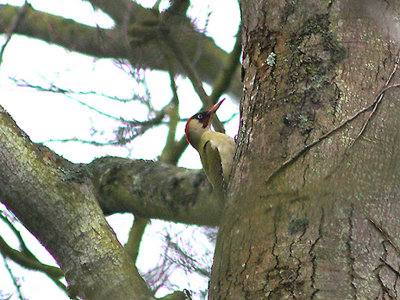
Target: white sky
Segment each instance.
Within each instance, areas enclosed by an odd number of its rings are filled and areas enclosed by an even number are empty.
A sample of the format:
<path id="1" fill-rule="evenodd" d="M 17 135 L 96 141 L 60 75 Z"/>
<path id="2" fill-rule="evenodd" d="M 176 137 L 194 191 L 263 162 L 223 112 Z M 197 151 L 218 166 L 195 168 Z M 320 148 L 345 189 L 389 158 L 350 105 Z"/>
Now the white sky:
<path id="1" fill-rule="evenodd" d="M 146 114 L 143 108 L 135 104 L 122 104 L 94 96 L 90 97 L 76 96 L 66 97 L 62 95 L 38 92 L 16 86 L 9 78 L 24 79 L 33 84 L 48 86 L 49 82 L 61 87 L 86 91 L 95 91 L 119 97 L 129 97 L 136 84 L 113 60 L 95 60 L 90 57 L 71 52 L 57 46 L 19 36 L 14 36 L 6 49 L 0 69 L 0 103 L 13 117 L 21 128 L 36 142 L 74 137 L 90 140 L 92 128 L 104 130 L 104 134 L 98 133 L 94 138 L 103 139 L 111 138 L 113 129 L 117 123 L 81 105 L 77 101 L 83 101 L 116 117 L 135 118 Z M 77 143 L 64 143 L 54 142 L 45 144 L 73 162 L 90 162 L 93 158 L 108 155 L 136 158 L 155 159 L 161 152 L 167 130 L 165 126 L 150 131 L 130 144 L 131 152 L 124 148 L 106 147 L 101 148 Z M 193 0 L 189 12 L 198 28 L 204 28 L 207 14 L 211 12 L 206 33 L 213 37 L 218 45 L 227 51 L 232 50 L 239 20 L 239 9 L 235 0 L 204 1 Z M 102 13 L 95 13 L 89 3 L 76 0 L 69 0 L 67 6 L 63 0 L 33 0 L 29 1 L 34 8 L 73 19 L 92 26 L 111 27 L 113 22 Z M 25 297 L 31 300 L 40 299 L 69 299 L 52 284 L 47 284 L 45 290 L 38 290 L 46 277 L 35 272 L 27 271 L 21 272 L 19 267 L 10 262 L 12 269 L 19 276 L 23 276 L 22 289 Z M 143 270 L 156 265 L 158 261 L 154 260 L 160 253 L 161 238 L 166 226 L 170 227 L 166 222 L 155 221 L 147 228 L 141 251 L 137 265 Z M 146 72 L 146 77 L 152 100 L 156 108 L 160 108 L 171 100 L 168 75 L 162 72 Z M 201 105 L 200 101 L 189 101 L 185 99 L 198 99 L 191 86 L 186 80 L 178 79 L 180 99 L 189 104 L 180 108 L 181 117 L 189 117 L 200 109 Z M 107 218 L 115 230 L 121 243 L 125 243 L 132 219 L 131 215 L 125 214 Z M 194 228 L 180 224 L 174 227 L 175 232 L 181 232 L 181 238 L 195 238 L 210 248 L 209 243 Z M 21 228 L 29 245 L 36 245 L 33 250 L 43 262 L 52 263 L 52 259 L 33 237 Z M 179 164 L 191 168 L 201 168 L 200 161 L 195 150 L 189 148 L 183 156 Z M 12 294 L 15 290 L 0 260 L 0 292 Z M 182 279 L 182 274 L 175 273 L 176 284 L 181 283 L 178 288 L 198 289 L 197 284 L 204 288 L 208 282 L 191 280 L 190 285 Z M 226 100 L 218 114 L 223 121 L 239 108 Z M 227 128 L 227 133 L 234 136 L 237 132 L 239 118 L 235 118 Z M 8 3 L 20 6 L 24 1 L 0 1 L 0 4 Z M 180 124 L 177 133 L 177 138 L 181 137 L 184 131 L 184 124 Z M 0 233 L 8 230 L 4 224 L 0 223 Z M 155 1 L 139 1 L 151 7 Z M 16 247 L 16 241 L 10 238 L 9 243 Z M 0 47 L 5 40 L 4 36 L 0 37 Z M 167 6 L 169 2 L 164 0 L 162 6 Z M 11 299 L 17 299 L 15 294 Z"/>

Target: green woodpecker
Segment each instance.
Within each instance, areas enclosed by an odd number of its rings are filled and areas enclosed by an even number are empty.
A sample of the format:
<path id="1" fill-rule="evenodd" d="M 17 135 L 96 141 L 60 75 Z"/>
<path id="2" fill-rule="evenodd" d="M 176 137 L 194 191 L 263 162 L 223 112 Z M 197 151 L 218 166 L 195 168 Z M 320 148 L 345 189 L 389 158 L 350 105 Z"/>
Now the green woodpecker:
<path id="1" fill-rule="evenodd" d="M 222 103 L 226 99 L 223 99 L 206 111 L 200 112 L 194 115 L 187 121 L 185 131 L 187 141 L 199 152 L 200 158 L 205 172 L 209 181 L 216 191 L 224 193 L 230 174 L 235 147 L 235 143 L 233 139 L 227 135 L 222 133 L 212 131 L 211 126 L 212 120 L 214 115 Z"/>

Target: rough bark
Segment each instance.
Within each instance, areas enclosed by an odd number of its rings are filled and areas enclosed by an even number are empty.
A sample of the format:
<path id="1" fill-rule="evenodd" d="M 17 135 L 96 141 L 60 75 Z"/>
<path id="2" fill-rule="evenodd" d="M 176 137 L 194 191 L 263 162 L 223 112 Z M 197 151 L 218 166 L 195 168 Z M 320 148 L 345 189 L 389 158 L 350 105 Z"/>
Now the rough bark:
<path id="1" fill-rule="evenodd" d="M 238 140 L 237 163 L 232 175 L 226 211 L 221 222 L 210 285 L 210 299 L 350 299 L 395 299 L 399 297 L 400 229 L 399 174 L 398 169 L 400 150 L 398 146 L 400 110 L 397 85 L 400 81 L 397 68 L 398 50 L 397 26 L 391 21 L 399 19 L 399 1 L 254 1 L 241 1 L 244 85 L 245 89 L 241 107 L 242 116 Z"/>
<path id="2" fill-rule="evenodd" d="M 218 77 L 219 73 L 223 68 L 228 58 L 228 54 L 217 46 L 212 39 L 199 32 L 185 15 L 168 17 L 153 10 L 144 8 L 132 1 L 120 1 L 90 1 L 94 7 L 99 8 L 109 15 L 115 22 L 115 26 L 111 29 L 104 29 L 83 25 L 72 20 L 34 10 L 31 6 L 27 8 L 14 32 L 26 36 L 39 39 L 46 42 L 56 44 L 70 50 L 100 58 L 126 59 L 135 67 L 168 71 L 171 66 L 175 68 L 177 73 L 186 74 L 177 60 L 167 61 L 175 56 L 165 53 L 169 51 L 162 41 L 163 31 L 167 29 L 179 43 L 182 50 L 191 59 L 200 79 L 212 85 Z M 18 13 L 18 7 L 7 5 L 0 5 L 0 34 L 8 31 L 15 17 Z M 234 98 L 239 99 L 242 93 L 242 87 L 240 83 L 240 75 L 237 71 L 228 91 Z"/>

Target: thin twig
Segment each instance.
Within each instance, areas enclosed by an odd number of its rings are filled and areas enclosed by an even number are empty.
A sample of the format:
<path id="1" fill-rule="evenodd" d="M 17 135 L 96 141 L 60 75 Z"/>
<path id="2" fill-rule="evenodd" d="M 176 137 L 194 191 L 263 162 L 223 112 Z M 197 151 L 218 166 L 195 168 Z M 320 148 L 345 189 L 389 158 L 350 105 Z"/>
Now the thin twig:
<path id="1" fill-rule="evenodd" d="M 76 138 L 67 138 L 65 139 L 51 139 L 44 141 L 40 142 L 43 143 L 62 142 L 78 142 L 84 144 L 88 144 L 96 146 L 108 146 L 119 145 L 119 143 L 117 142 L 102 142 L 92 141 Z"/>
<path id="2" fill-rule="evenodd" d="M 6 257 L 10 258 L 12 260 L 16 263 L 28 269 L 39 271 L 43 272 L 50 277 L 58 279 L 63 276 L 63 272 L 57 267 L 52 266 L 41 263 L 37 258 L 33 256 L 27 255 L 25 253 L 15 249 L 9 246 L 4 239 L 0 235 L 0 253 Z"/>
<path id="3" fill-rule="evenodd" d="M 24 298 L 22 294 L 22 292 L 16 278 L 15 277 L 7 261 L 5 256 L 1 253 L 0 254 L 3 259 L 4 265 L 12 280 L 13 284 L 15 287 L 17 291 L 19 299 L 22 300 L 24 300 Z"/>
<path id="4" fill-rule="evenodd" d="M 54 282 L 61 289 L 66 292 L 66 287 L 60 280 L 63 276 L 63 271 L 57 267 L 52 266 L 44 264 L 37 259 L 27 248 L 24 242 L 20 236 L 17 230 L 12 228 L 13 230 L 18 236 L 22 250 L 22 252 L 10 247 L 4 240 L 0 235 L 0 255 L 2 255 L 4 259 L 7 258 L 11 259 L 13 262 L 25 268 L 41 272 L 48 276 L 48 278 Z"/>
<path id="5" fill-rule="evenodd" d="M 369 105 L 356 113 L 351 117 L 336 127 L 313 142 L 307 145 L 287 160 L 270 175 L 266 180 L 267 184 L 280 172 L 293 163 L 302 155 L 315 146 L 341 129 L 350 123 L 357 118 L 357 117 L 373 108 L 373 110 L 366 122 L 363 126 L 360 132 L 355 139 L 358 139 L 362 134 L 364 132 L 367 125 L 380 102 L 382 101 L 384 93 L 391 88 L 395 88 L 400 87 L 400 84 L 388 85 L 390 82 L 398 67 L 400 52 L 395 62 L 395 65 L 384 86 L 375 98 L 372 104 Z"/>
<path id="6" fill-rule="evenodd" d="M 163 151 L 171 147 L 175 144 L 176 129 L 180 118 L 179 113 L 179 98 L 177 90 L 177 87 L 175 79 L 175 73 L 172 66 L 171 59 L 167 58 L 168 64 L 168 68 L 170 80 L 170 84 L 173 96 L 168 110 L 169 120 L 169 126 L 168 124 L 169 129 L 167 138 L 167 142 Z"/>
<path id="7" fill-rule="evenodd" d="M 169 122 L 168 126 L 169 128 L 168 132 L 167 141 L 163 150 L 158 160 L 171 164 L 176 165 L 176 164 L 186 148 L 187 144 L 183 147 L 178 147 L 178 142 L 175 141 L 176 130 L 179 120 L 180 122 L 179 109 L 179 100 L 175 78 L 175 74 L 173 70 L 172 64 L 169 62 L 171 61 L 167 56 L 167 60 L 169 64 L 169 71 L 171 87 L 173 93 L 173 97 L 170 104 L 169 114 Z"/>
<path id="8" fill-rule="evenodd" d="M 5 49 L 10 41 L 13 34 L 17 28 L 24 14 L 29 6 L 30 6 L 26 0 L 24 4 L 24 5 L 20 7 L 17 14 L 15 15 L 10 27 L 9 26 L 9 30 L 7 30 L 7 38 L 5 42 L 2 46 L 0 50 L 0 65 L 1 65 L 3 58 L 3 56 Z"/>
<path id="9" fill-rule="evenodd" d="M 209 107 L 215 103 L 212 103 L 210 97 L 206 93 L 203 87 L 202 82 L 199 77 L 197 73 L 190 62 L 187 56 L 180 48 L 172 35 L 170 34 L 168 29 L 161 30 L 162 31 L 165 42 L 174 54 L 177 60 L 178 60 L 185 72 L 192 84 L 194 89 L 200 98 L 203 103 L 203 107 Z M 217 116 L 214 116 L 213 121 L 213 125 L 216 131 L 225 132 L 224 128 L 222 124 L 218 119 Z"/>
<path id="10" fill-rule="evenodd" d="M 5 216 L 1 214 L 0 215 L 0 219 L 11 229 L 18 240 L 23 253 L 28 256 L 35 258 L 35 257 L 32 253 L 28 248 L 25 243 L 22 237 L 20 232 L 16 229 L 13 223 Z"/>
<path id="11" fill-rule="evenodd" d="M 90 110 L 91 110 L 101 115 L 117 121 L 124 121 L 122 118 L 111 115 L 100 110 L 78 99 L 71 96 L 71 94 L 86 95 L 95 94 L 95 92 L 74 92 L 70 90 L 66 90 L 57 86 L 52 83 L 50 83 L 50 87 L 46 88 L 42 86 L 37 85 L 33 85 L 29 83 L 24 80 L 20 80 L 19 82 L 14 79 L 12 79 L 18 86 L 32 88 L 42 92 L 47 92 L 63 94 L 64 95 L 68 98 L 84 106 Z M 103 96 L 105 95 L 101 95 L 99 96 Z"/>
<path id="12" fill-rule="evenodd" d="M 65 89 L 55 85 L 55 84 L 49 82 L 49 87 L 46 87 L 32 84 L 23 79 L 18 79 L 10 77 L 8 78 L 18 86 L 34 89 L 41 92 L 46 92 L 64 94 L 85 95 L 83 96 L 92 95 L 99 96 L 115 101 L 125 103 L 131 102 L 137 100 L 146 105 L 147 107 L 147 103 L 138 95 L 133 95 L 132 98 L 123 98 L 109 95 L 92 90 L 90 91 L 76 91 L 69 89 Z"/>
<path id="13" fill-rule="evenodd" d="M 192 84 L 196 92 L 199 96 L 202 101 L 204 106 L 210 106 L 213 104 L 210 100 L 203 87 L 202 82 L 199 77 L 189 60 L 187 56 L 180 48 L 172 35 L 170 34 L 168 29 L 163 31 L 164 39 L 166 43 L 172 51 L 186 73 Z"/>
<path id="14" fill-rule="evenodd" d="M 153 6 L 152 9 L 158 11 L 161 3 L 161 0 L 157 0 Z"/>
<path id="15" fill-rule="evenodd" d="M 96 146 L 118 146 L 125 145 L 145 133 L 150 129 L 157 125 L 164 124 L 163 119 L 165 115 L 166 108 L 164 108 L 156 114 L 153 118 L 146 121 L 129 120 L 125 120 L 121 118 L 116 120 L 118 120 L 124 124 L 115 130 L 116 136 L 116 140 L 111 140 L 104 142 L 100 142 L 91 140 L 87 140 L 74 137 L 75 138 L 55 139 L 51 139 L 43 141 L 40 143 L 59 142 L 78 142 L 84 144 L 88 144 Z"/>
<path id="16" fill-rule="evenodd" d="M 202 267 L 193 254 L 194 253 L 188 253 L 187 251 L 183 250 L 181 246 L 177 242 L 173 242 L 171 237 L 167 241 L 168 246 L 174 251 L 169 257 L 169 258 L 173 264 L 177 265 L 186 270 L 190 272 L 194 272 L 205 277 L 210 277 L 210 270 L 206 267 L 210 267 L 206 265 Z"/>

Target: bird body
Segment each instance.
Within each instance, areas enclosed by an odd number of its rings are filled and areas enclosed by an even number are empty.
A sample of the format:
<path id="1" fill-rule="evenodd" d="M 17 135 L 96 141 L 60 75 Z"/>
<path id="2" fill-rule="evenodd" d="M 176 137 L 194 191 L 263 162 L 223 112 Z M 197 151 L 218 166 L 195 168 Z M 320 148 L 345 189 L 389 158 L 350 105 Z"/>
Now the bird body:
<path id="1" fill-rule="evenodd" d="M 202 135 L 200 142 L 200 146 L 204 151 L 199 152 L 202 163 L 204 168 L 207 169 L 206 174 L 211 173 L 212 166 L 208 165 L 214 160 L 209 156 L 218 154 L 220 162 L 222 169 L 222 174 L 223 178 L 226 183 L 228 182 L 231 169 L 232 165 L 232 161 L 235 147 L 235 144 L 233 139 L 227 135 L 222 133 L 209 130 Z"/>
<path id="2" fill-rule="evenodd" d="M 196 114 L 190 118 L 187 122 L 185 131 L 187 140 L 199 153 L 204 170 L 210 183 L 212 184 L 213 188 L 223 193 L 229 180 L 229 176 L 231 171 L 233 158 L 235 147 L 235 143 L 233 139 L 227 135 L 219 132 L 215 132 L 211 130 L 211 122 L 214 114 L 224 100 L 223 99 L 208 110 Z"/>

